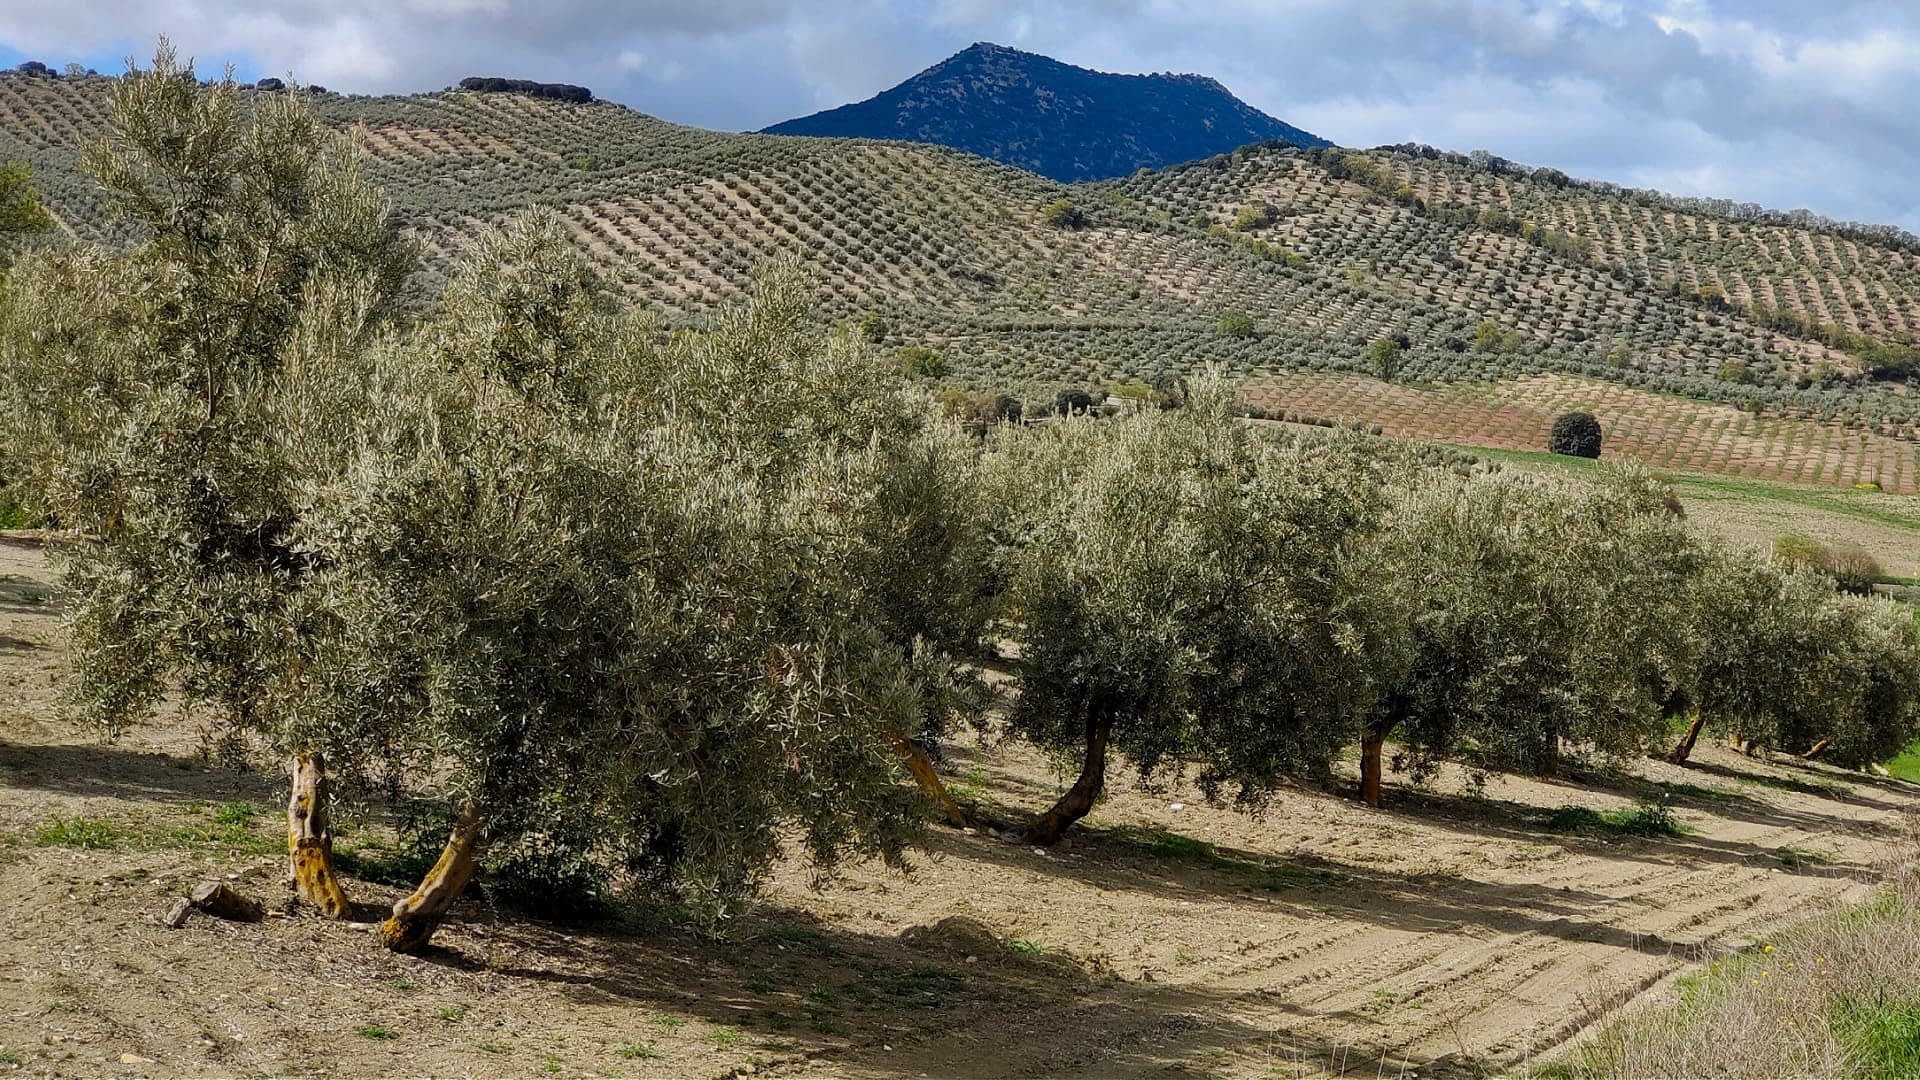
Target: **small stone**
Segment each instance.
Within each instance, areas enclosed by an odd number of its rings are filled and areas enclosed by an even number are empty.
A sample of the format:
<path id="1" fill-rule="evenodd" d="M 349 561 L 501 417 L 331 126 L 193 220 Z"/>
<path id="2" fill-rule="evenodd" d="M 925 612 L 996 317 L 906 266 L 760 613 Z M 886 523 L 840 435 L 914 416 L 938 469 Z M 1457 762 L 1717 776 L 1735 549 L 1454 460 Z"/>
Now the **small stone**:
<path id="1" fill-rule="evenodd" d="M 185 897 L 179 897 L 164 918 L 164 922 L 167 927 L 174 929 L 179 929 L 187 922 L 193 909 L 193 902 Z"/>
<path id="2" fill-rule="evenodd" d="M 1169 804 L 1168 809 L 1173 812 L 1179 812 L 1185 809 L 1185 803 L 1175 802 Z"/>
<path id="3" fill-rule="evenodd" d="M 150 1064 L 155 1063 L 155 1059 L 128 1052 L 121 1054 L 119 1059 L 120 1063 L 131 1065 Z"/>

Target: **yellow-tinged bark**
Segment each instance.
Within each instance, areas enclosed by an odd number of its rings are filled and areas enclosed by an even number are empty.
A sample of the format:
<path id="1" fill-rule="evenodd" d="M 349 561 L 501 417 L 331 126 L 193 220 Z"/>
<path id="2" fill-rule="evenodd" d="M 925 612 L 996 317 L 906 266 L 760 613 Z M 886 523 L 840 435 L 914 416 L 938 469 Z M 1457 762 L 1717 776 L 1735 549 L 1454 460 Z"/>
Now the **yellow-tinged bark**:
<path id="1" fill-rule="evenodd" d="M 424 950 L 449 909 L 476 873 L 485 838 L 485 822 L 476 804 L 469 803 L 464 807 L 442 854 L 414 892 L 394 905 L 390 918 L 383 922 L 379 930 L 382 942 L 392 950 L 412 953 Z"/>
<path id="2" fill-rule="evenodd" d="M 940 807 L 950 825 L 957 828 L 966 828 L 967 822 L 964 813 L 946 790 L 929 757 L 923 749 L 894 728 L 888 727 L 887 735 L 903 758 L 924 793 Z"/>
<path id="3" fill-rule="evenodd" d="M 288 810 L 289 881 L 298 898 L 311 904 L 328 918 L 343 919 L 350 913 L 350 904 L 333 865 L 328 808 L 329 788 L 323 755 L 315 752 L 296 755 L 291 767 L 292 782 Z"/>

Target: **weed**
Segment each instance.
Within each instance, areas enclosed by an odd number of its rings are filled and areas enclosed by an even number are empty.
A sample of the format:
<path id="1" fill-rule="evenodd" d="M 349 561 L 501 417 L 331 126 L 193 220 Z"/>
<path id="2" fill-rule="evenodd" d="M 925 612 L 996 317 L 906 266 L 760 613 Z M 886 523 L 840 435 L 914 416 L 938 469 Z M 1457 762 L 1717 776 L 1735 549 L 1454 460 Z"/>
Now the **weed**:
<path id="1" fill-rule="evenodd" d="M 128 830 L 107 819 L 69 818 L 55 816 L 42 823 L 35 833 L 36 843 L 42 846 L 59 846 L 98 850 L 110 850 L 120 846 L 131 838 Z"/>
<path id="2" fill-rule="evenodd" d="M 398 1037 L 396 1032 L 389 1028 L 379 1025 L 369 1025 L 359 1029 L 358 1034 L 363 1038 L 378 1041 L 392 1040 Z"/>
<path id="3" fill-rule="evenodd" d="M 438 1018 L 444 1021 L 453 1022 L 461 1020 L 467 1011 L 466 1006 L 457 1004 L 440 1008 L 436 1014 Z"/>
<path id="4" fill-rule="evenodd" d="M 719 1047 L 732 1047 L 741 1043 L 744 1038 L 743 1034 L 736 1029 L 728 1027 L 721 1027 L 706 1033 L 706 1040 Z"/>
<path id="5" fill-rule="evenodd" d="M 815 983 L 807 989 L 804 996 L 809 1001 L 824 1006 L 832 1006 L 836 1000 L 836 996 L 830 988 Z"/>
<path id="6" fill-rule="evenodd" d="M 0 1047 L 0 1064 L 16 1066 L 21 1066 L 25 1063 L 20 1054 L 10 1048 Z"/>
<path id="7" fill-rule="evenodd" d="M 1674 816 L 1669 808 L 1661 801 L 1644 801 L 1631 810 L 1596 811 L 1588 807 L 1568 805 L 1551 812 L 1544 823 L 1546 829 L 1553 832 L 1590 836 L 1611 834 L 1644 837 L 1674 837 L 1686 834 L 1690 830 Z"/>
<path id="8" fill-rule="evenodd" d="M 759 973 L 746 977 L 743 981 L 743 988 L 753 993 L 767 993 L 776 989 L 777 985 L 776 981 L 768 975 Z"/>
<path id="9" fill-rule="evenodd" d="M 625 1044 L 618 1048 L 616 1052 L 621 1058 L 632 1060 L 643 1060 L 656 1059 L 662 1056 L 649 1044 L 641 1043 Z"/>
<path id="10" fill-rule="evenodd" d="M 508 1052 L 508 1048 L 506 1045 L 496 1042 L 489 1041 L 478 1043 L 476 1048 L 485 1053 L 492 1054 L 502 1054 Z"/>
<path id="11" fill-rule="evenodd" d="M 548 1056 L 543 1062 L 542 1068 L 544 1072 L 551 1074 L 558 1074 L 563 1071 L 563 1063 L 556 1057 Z"/>
<path id="12" fill-rule="evenodd" d="M 685 1018 L 666 1014 L 656 1014 L 649 1017 L 649 1022 L 657 1026 L 671 1030 L 684 1026 L 688 1022 Z"/>
<path id="13" fill-rule="evenodd" d="M 1789 845 L 1778 848 L 1775 853 L 1777 859 L 1785 866 L 1791 869 L 1797 869 L 1803 866 L 1834 863 L 1838 860 L 1838 853 L 1833 851 L 1810 849 Z"/>
<path id="14" fill-rule="evenodd" d="M 1043 956 L 1048 954 L 1049 950 L 1044 946 L 1028 939 L 1013 939 L 1008 942 L 1008 946 L 1012 951 L 1026 955 Z"/>

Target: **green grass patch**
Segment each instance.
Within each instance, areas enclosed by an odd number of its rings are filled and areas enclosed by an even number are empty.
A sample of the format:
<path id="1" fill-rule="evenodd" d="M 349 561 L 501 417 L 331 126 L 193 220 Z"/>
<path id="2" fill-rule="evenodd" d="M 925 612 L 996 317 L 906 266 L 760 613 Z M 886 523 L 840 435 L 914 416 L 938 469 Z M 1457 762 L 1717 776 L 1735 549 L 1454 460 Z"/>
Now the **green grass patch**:
<path id="1" fill-rule="evenodd" d="M 1631 809 L 1600 811 L 1580 806 L 1565 806 L 1548 813 L 1543 826 L 1551 832 L 1588 836 L 1619 835 L 1643 837 L 1675 837 L 1685 835 L 1689 830 L 1662 804 L 1644 803 Z"/>
<path id="2" fill-rule="evenodd" d="M 187 820 L 156 821 L 144 818 L 135 820 L 55 815 L 44 820 L 35 830 L 34 839 L 39 846 L 56 846 L 98 850 L 126 849 L 149 850 L 215 848 L 243 854 L 271 854 L 284 848 L 284 836 L 257 826 L 258 809 L 247 803 L 189 806 Z"/>
<path id="3" fill-rule="evenodd" d="M 624 1044 L 615 1051 L 619 1057 L 629 1060 L 645 1060 L 656 1059 L 662 1056 L 649 1044 L 641 1043 Z"/>
<path id="4" fill-rule="evenodd" d="M 1025 955 L 1040 956 L 1047 955 L 1050 950 L 1043 945 L 1028 939 L 1010 939 L 1007 947 L 1012 951 Z"/>
<path id="5" fill-rule="evenodd" d="M 18 503 L 4 497 L 0 497 L 0 529 L 25 529 L 35 527 L 42 523 Z"/>
<path id="6" fill-rule="evenodd" d="M 1837 1035 L 1853 1049 L 1860 1077 L 1893 1080 L 1920 1076 L 1920 1001 L 1864 998 L 1841 998 L 1834 1004 L 1830 1021 Z"/>
<path id="7" fill-rule="evenodd" d="M 111 850 L 130 844 L 134 834 L 122 825 L 108 819 L 96 818 L 54 816 L 46 820 L 35 830 L 35 842 L 42 847 L 56 846 L 98 850 Z"/>
<path id="8" fill-rule="evenodd" d="M 358 1034 L 363 1038 L 378 1041 L 386 1041 L 398 1038 L 397 1033 L 391 1029 L 380 1025 L 369 1025 L 359 1029 Z"/>
<path id="9" fill-rule="evenodd" d="M 1920 743 L 1916 743 L 1903 751 L 1884 765 L 1890 775 L 1909 782 L 1920 783 Z"/>
<path id="10" fill-rule="evenodd" d="M 1775 856 L 1782 865 L 1790 869 L 1797 869 L 1807 866 L 1830 864 L 1838 860 L 1838 854 L 1832 851 L 1811 849 L 1788 845 L 1776 849 Z"/>

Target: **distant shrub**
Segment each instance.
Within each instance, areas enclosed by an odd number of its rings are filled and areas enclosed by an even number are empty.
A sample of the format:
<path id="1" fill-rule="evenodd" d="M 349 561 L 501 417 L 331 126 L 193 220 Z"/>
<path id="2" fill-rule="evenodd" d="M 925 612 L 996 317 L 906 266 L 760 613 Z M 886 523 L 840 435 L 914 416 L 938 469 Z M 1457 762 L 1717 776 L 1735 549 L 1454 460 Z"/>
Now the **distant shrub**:
<path id="1" fill-rule="evenodd" d="M 1837 587 L 1850 592 L 1865 593 L 1871 590 L 1871 586 L 1885 576 L 1884 568 L 1874 555 L 1858 543 L 1847 541 L 1827 547 L 1824 569 L 1834 580 Z"/>
<path id="2" fill-rule="evenodd" d="M 1067 388 L 1057 394 L 1054 403 L 1054 411 L 1061 415 L 1090 412 L 1094 404 L 1094 397 L 1084 388 Z"/>
<path id="3" fill-rule="evenodd" d="M 1785 567 L 1815 572 L 1830 578 L 1836 587 L 1847 592 L 1868 593 L 1873 585 L 1885 577 L 1884 567 L 1872 553 L 1857 543 L 1845 541 L 1829 545 L 1803 533 L 1793 532 L 1777 537 L 1772 547 L 1772 558 L 1775 563 Z"/>
<path id="4" fill-rule="evenodd" d="M 1085 215 L 1070 199 L 1062 198 L 1049 204 L 1043 212 L 1043 220 L 1050 226 L 1065 229 L 1080 229 L 1085 223 Z"/>
<path id="5" fill-rule="evenodd" d="M 1772 546 L 1772 558 L 1775 563 L 1790 568 L 1817 570 L 1825 559 L 1826 547 L 1813 537 L 1794 531 L 1777 537 Z"/>
<path id="6" fill-rule="evenodd" d="M 903 371 L 907 376 L 915 378 L 935 378 L 943 376 L 949 372 L 949 366 L 945 358 L 933 350 L 923 346 L 907 346 L 900 349 L 897 354 Z"/>
<path id="7" fill-rule="evenodd" d="M 877 312 L 868 311 L 856 322 L 855 327 L 861 338 L 872 343 L 878 343 L 884 340 L 890 329 L 886 319 Z"/>
<path id="8" fill-rule="evenodd" d="M 1370 366 L 1376 376 L 1383 381 L 1391 382 L 1396 379 L 1404 359 L 1404 348 L 1401 341 L 1393 337 L 1386 337 L 1374 341 L 1369 348 L 1368 357 Z"/>
<path id="9" fill-rule="evenodd" d="M 1551 453 L 1588 458 L 1597 458 L 1601 455 L 1602 430 L 1598 419 L 1590 412 L 1576 411 L 1563 414 L 1555 419 L 1548 439 L 1548 448 Z"/>
<path id="10" fill-rule="evenodd" d="M 1270 226 L 1279 220 L 1280 214 L 1278 209 L 1269 202 L 1241 207 L 1233 219 L 1233 228 L 1240 231 L 1251 231 Z"/>
<path id="11" fill-rule="evenodd" d="M 255 85 L 255 90 L 269 92 L 279 92 L 286 90 L 286 85 L 282 79 L 271 77 L 258 79 Z"/>
<path id="12" fill-rule="evenodd" d="M 1218 320 L 1217 328 L 1220 335 L 1231 338 L 1244 339 L 1254 337 L 1256 330 L 1255 324 L 1251 316 L 1244 312 L 1235 309 L 1222 313 Z"/>
<path id="13" fill-rule="evenodd" d="M 591 90 L 582 86 L 560 83 L 543 83 L 521 79 L 508 79 L 496 77 L 468 77 L 459 81 L 458 88 L 465 91 L 489 93 L 518 93 L 538 98 L 545 98 L 576 103 L 588 103 L 594 99 Z"/>

